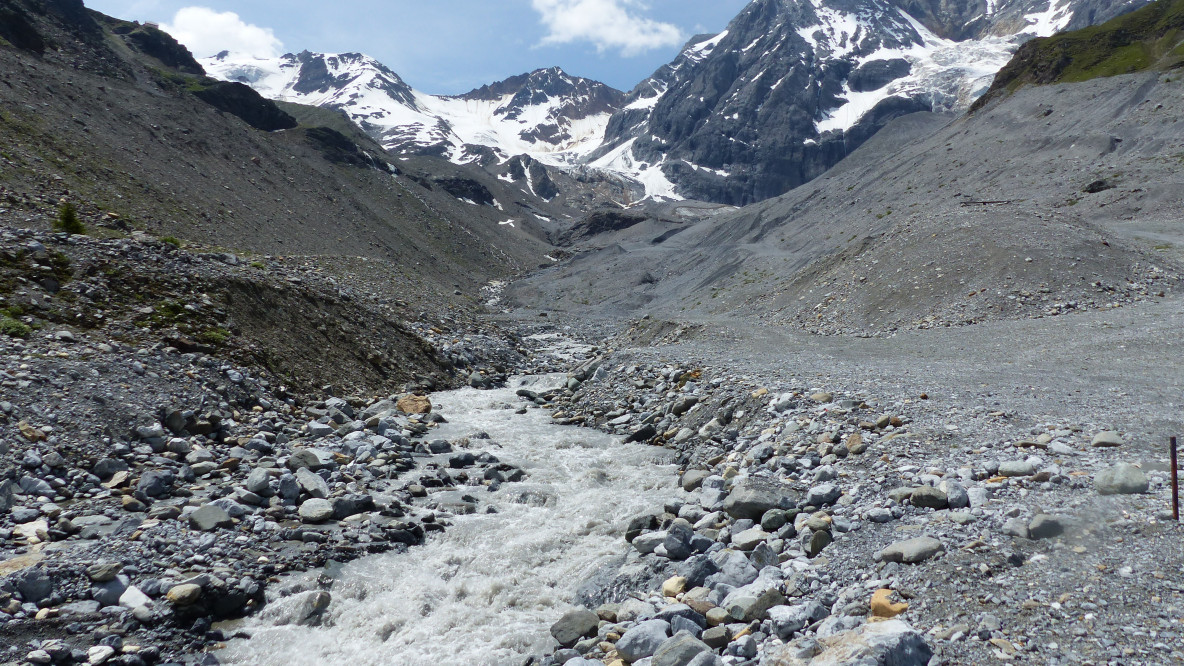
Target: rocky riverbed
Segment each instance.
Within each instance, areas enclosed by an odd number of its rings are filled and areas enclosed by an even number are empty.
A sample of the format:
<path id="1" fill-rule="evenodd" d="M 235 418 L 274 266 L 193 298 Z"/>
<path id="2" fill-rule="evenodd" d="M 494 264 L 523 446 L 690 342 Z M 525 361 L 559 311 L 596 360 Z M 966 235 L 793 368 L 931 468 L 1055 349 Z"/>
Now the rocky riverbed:
<path id="1" fill-rule="evenodd" d="M 549 599 L 512 630 L 485 623 L 479 638 L 462 630 L 473 616 L 498 618 L 500 594 L 469 596 L 473 588 L 505 589 L 505 567 L 482 570 L 451 598 L 444 632 L 470 663 L 746 664 L 867 663 L 1173 663 L 1179 661 L 1184 586 L 1179 527 L 1167 519 L 1167 467 L 1119 425 L 1081 420 L 1044 421 L 989 405 L 951 404 L 940 396 L 881 394 L 837 380 L 799 381 L 738 372 L 708 358 L 669 358 L 658 349 L 610 351 L 623 340 L 568 345 L 560 327 L 530 326 L 517 338 L 524 369 L 568 371 L 557 384 L 511 387 L 497 401 L 507 432 L 491 439 L 481 424 L 451 425 L 428 394 L 299 402 L 243 367 L 167 347 L 141 348 L 45 335 L 22 341 L 3 338 L 6 455 L 18 465 L 3 486 L 4 604 L 0 633 L 10 645 L 0 657 L 14 663 L 152 663 L 165 661 L 262 663 L 252 648 L 276 627 L 294 647 L 311 635 L 325 660 L 349 646 L 359 663 L 388 659 L 397 644 L 442 664 L 458 653 L 431 643 L 428 606 L 372 621 L 421 594 L 412 575 L 393 587 L 382 571 L 409 557 L 467 567 L 448 553 L 450 526 L 475 525 L 539 472 L 498 451 L 520 419 L 542 419 L 573 432 L 594 427 L 617 438 L 599 446 L 645 448 L 677 466 L 661 471 L 672 490 L 646 508 L 606 513 L 589 502 L 583 519 L 600 522 L 591 559 L 551 580 Z M 425 324 L 420 332 L 457 363 L 477 366 L 490 338 L 445 333 Z M 473 388 L 488 389 L 507 379 L 491 369 L 468 374 Z M 638 498 L 628 487 L 612 486 L 600 500 L 627 506 Z M 152 411 L 117 413 L 131 404 L 156 404 Z M 108 424 L 102 433 L 76 430 L 86 423 Z M 218 621 L 245 615 L 259 617 L 244 625 Z"/>

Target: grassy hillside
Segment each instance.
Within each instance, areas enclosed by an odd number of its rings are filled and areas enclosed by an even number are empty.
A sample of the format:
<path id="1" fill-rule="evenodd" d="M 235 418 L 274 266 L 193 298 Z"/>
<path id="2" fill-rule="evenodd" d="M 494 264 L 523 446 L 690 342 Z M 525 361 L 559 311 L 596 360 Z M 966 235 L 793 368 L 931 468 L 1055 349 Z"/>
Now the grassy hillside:
<path id="1" fill-rule="evenodd" d="M 1041 85 L 1068 82 L 1075 82 L 1154 69 L 1166 70 L 1184 66 L 1184 0 L 1158 0 L 1141 9 L 1096 26 L 1031 41 L 1021 46 L 1013 58 L 997 75 L 989 92 L 975 104 L 975 109 L 980 108 L 988 101 L 1026 84 Z"/>

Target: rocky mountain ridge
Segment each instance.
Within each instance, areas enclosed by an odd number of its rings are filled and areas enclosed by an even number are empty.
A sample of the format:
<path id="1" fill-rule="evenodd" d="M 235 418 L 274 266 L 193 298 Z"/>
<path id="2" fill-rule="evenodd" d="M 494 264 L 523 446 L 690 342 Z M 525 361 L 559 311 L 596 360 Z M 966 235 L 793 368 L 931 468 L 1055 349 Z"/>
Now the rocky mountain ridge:
<path id="1" fill-rule="evenodd" d="M 596 81 L 570 76 L 557 67 L 542 69 L 490 84 L 458 96 L 436 96 L 414 90 L 394 72 L 378 61 L 358 53 L 324 54 L 305 51 L 272 59 L 246 58 L 225 52 L 201 61 L 206 70 L 218 78 L 246 83 L 272 99 L 342 110 L 388 150 L 396 154 L 440 155 L 462 164 L 481 159 L 484 148 L 492 148 L 501 162 L 522 153 L 552 164 L 570 164 L 592 143 L 598 142 L 608 116 L 619 108 L 624 94 Z"/>
<path id="2" fill-rule="evenodd" d="M 545 68 L 454 97 L 439 97 L 412 90 L 392 70 L 366 56 L 303 53 L 270 60 L 251 60 L 225 53 L 202 62 L 218 78 L 248 83 L 268 97 L 342 109 L 389 150 L 445 156 L 455 162 L 478 162 L 505 176 L 498 166 L 518 154 L 559 169 L 603 172 L 630 180 L 640 196 L 621 199 L 626 205 L 641 197 L 663 200 L 696 199 L 739 206 L 779 195 L 825 172 L 895 117 L 918 111 L 960 112 L 985 92 L 1018 45 L 1031 38 L 1097 23 L 1144 4 L 1144 0 L 1022 0 L 931 4 L 882 0 L 757 0 L 749 4 L 721 34 L 694 37 L 674 60 L 625 95 L 598 83 Z"/>

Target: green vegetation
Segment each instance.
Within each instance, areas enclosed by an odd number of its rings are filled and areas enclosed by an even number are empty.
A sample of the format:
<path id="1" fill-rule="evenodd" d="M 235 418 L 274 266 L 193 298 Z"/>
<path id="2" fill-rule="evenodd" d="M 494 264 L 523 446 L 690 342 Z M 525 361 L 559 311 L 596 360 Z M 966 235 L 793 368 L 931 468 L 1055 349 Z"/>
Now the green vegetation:
<path id="1" fill-rule="evenodd" d="M 1158 0 L 1138 10 L 1099 25 L 1046 38 L 1035 39 L 1021 46 L 1012 59 L 997 75 L 988 93 L 974 104 L 972 111 L 982 107 L 988 100 L 1011 93 L 1024 84 L 1040 85 L 1067 82 L 1075 82 L 1154 69 L 1167 70 L 1184 66 L 1184 0 Z"/>
<path id="2" fill-rule="evenodd" d="M 27 324 L 6 315 L 0 315 L 0 334 L 6 335 L 12 337 L 25 338 L 32 333 L 32 329 Z"/>
<path id="3" fill-rule="evenodd" d="M 197 336 L 197 341 L 207 344 L 217 346 L 223 345 L 229 338 L 231 334 L 228 330 L 218 327 L 214 327 L 201 332 Z"/>
<path id="4" fill-rule="evenodd" d="M 86 233 L 86 228 L 78 217 L 76 208 L 72 203 L 66 202 L 59 207 L 58 216 L 54 225 L 54 230 L 63 231 L 72 234 L 82 234 Z"/>
<path id="5" fill-rule="evenodd" d="M 175 247 L 180 248 L 182 247 L 182 242 L 177 238 L 173 236 L 166 236 L 160 239 L 163 242 L 172 245 Z"/>
<path id="6" fill-rule="evenodd" d="M 0 309 L 0 334 L 6 335 L 11 337 L 26 338 L 34 329 L 18 319 L 24 313 L 23 309 L 18 306 L 13 306 L 6 309 Z"/>

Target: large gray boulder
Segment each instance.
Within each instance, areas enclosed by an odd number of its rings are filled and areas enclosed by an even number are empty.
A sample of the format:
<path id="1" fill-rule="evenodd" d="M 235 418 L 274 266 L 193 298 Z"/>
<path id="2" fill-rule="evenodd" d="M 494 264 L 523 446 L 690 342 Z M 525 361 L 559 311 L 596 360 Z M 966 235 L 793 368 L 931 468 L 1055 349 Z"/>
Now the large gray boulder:
<path id="1" fill-rule="evenodd" d="M 625 632 L 616 644 L 616 648 L 621 657 L 631 663 L 647 657 L 651 657 L 668 638 L 671 624 L 663 620 L 654 619 L 642 622 Z"/>
<path id="2" fill-rule="evenodd" d="M 233 522 L 230 516 L 225 510 L 218 506 L 211 504 L 206 504 L 189 515 L 189 523 L 192 528 L 202 531 L 210 531 L 220 528 L 228 528 L 233 526 Z"/>
<path id="3" fill-rule="evenodd" d="M 295 474 L 296 480 L 302 492 L 313 498 L 322 499 L 327 499 L 329 495 L 330 491 L 328 484 L 322 477 L 306 468 L 303 467 L 296 470 Z"/>
<path id="4" fill-rule="evenodd" d="M 768 616 L 778 637 L 785 640 L 809 626 L 828 617 L 830 613 L 827 608 L 817 601 L 812 600 L 804 604 L 793 606 L 777 606 L 769 609 Z"/>
<path id="5" fill-rule="evenodd" d="M 927 560 L 944 551 L 944 546 L 939 540 L 925 536 L 894 543 L 879 552 L 883 561 L 913 564 Z"/>
<path id="6" fill-rule="evenodd" d="M 595 635 L 599 625 L 599 617 L 592 611 L 583 608 L 579 608 L 568 612 L 550 627 L 550 632 L 557 642 L 563 647 L 572 647 L 583 638 Z"/>
<path id="7" fill-rule="evenodd" d="M 723 510 L 736 519 L 749 519 L 759 521 L 765 512 L 775 508 L 788 509 L 794 508 L 797 503 L 797 493 L 776 481 L 752 478 L 736 484 L 725 500 Z"/>
<path id="8" fill-rule="evenodd" d="M 800 646 L 788 646 L 761 663 L 770 666 L 893 666 L 926 666 L 934 654 L 922 635 L 901 619 L 865 624 L 854 630 L 840 633 L 814 644 L 816 650 L 802 650 Z"/>
<path id="9" fill-rule="evenodd" d="M 1148 479 L 1140 469 L 1128 463 L 1120 463 L 1112 467 L 1099 471 L 1094 478 L 1095 488 L 1100 495 L 1138 494 L 1146 492 L 1149 486 Z"/>
<path id="10" fill-rule="evenodd" d="M 711 648 L 688 632 L 682 631 L 663 643 L 654 654 L 651 661 L 652 666 L 688 666 L 699 654 L 712 652 Z"/>

